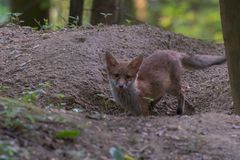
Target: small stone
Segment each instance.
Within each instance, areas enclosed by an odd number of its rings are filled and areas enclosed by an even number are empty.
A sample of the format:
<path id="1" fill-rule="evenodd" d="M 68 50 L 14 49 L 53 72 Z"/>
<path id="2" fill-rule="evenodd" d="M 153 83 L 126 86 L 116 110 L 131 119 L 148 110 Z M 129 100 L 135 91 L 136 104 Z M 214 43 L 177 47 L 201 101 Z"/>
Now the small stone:
<path id="1" fill-rule="evenodd" d="M 172 131 L 177 131 L 183 128 L 180 127 L 182 126 L 176 125 L 168 125 L 167 128 L 167 130 Z"/>
<path id="2" fill-rule="evenodd" d="M 235 129 L 240 129 L 240 125 L 232 125 L 232 128 Z"/>

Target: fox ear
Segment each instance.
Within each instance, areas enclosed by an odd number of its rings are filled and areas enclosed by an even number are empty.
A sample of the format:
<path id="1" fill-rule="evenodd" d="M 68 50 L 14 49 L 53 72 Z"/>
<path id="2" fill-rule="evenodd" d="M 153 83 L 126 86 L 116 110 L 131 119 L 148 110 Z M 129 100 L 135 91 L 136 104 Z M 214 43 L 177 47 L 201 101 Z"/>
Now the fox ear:
<path id="1" fill-rule="evenodd" d="M 143 59 L 143 55 L 140 55 L 138 56 L 132 60 L 129 64 L 129 67 L 133 69 L 134 69 L 137 73 L 142 63 Z"/>
<path id="2" fill-rule="evenodd" d="M 115 57 L 111 54 L 110 53 L 106 53 L 105 56 L 107 67 L 108 68 L 110 68 L 118 65 L 119 64 Z"/>

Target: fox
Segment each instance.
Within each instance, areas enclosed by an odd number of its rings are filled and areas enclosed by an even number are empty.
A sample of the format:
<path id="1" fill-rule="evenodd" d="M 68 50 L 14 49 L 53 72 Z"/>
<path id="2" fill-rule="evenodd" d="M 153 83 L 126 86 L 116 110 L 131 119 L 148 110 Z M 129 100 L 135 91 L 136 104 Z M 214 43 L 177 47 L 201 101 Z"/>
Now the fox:
<path id="1" fill-rule="evenodd" d="M 181 75 L 184 68 L 203 69 L 214 65 L 218 65 L 223 63 L 226 61 L 226 57 L 223 55 L 189 55 L 189 54 L 172 50 L 155 50 L 151 55 L 146 58 L 141 54 L 129 61 L 121 60 L 115 58 L 112 54 L 108 52 L 105 54 L 106 68 L 107 72 L 112 95 L 116 103 L 122 108 L 128 111 L 134 115 L 142 115 L 146 116 L 150 114 L 153 108 L 161 99 L 165 94 L 170 94 L 177 98 L 177 105 L 176 114 L 181 115 L 185 113 L 185 103 L 191 105 L 185 98 L 181 84 Z"/>

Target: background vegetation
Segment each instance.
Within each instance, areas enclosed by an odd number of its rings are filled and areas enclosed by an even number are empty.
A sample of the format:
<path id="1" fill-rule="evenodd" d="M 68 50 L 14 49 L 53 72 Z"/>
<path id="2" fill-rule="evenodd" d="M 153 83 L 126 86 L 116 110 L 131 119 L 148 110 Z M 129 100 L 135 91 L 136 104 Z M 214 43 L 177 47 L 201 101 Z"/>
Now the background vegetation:
<path id="1" fill-rule="evenodd" d="M 148 15 L 147 22 L 155 25 L 160 26 L 169 30 L 189 36 L 204 39 L 211 39 L 217 41 L 222 41 L 222 35 L 220 18 L 218 0 L 200 0 L 202 1 L 196 0 L 149 0 Z"/>
<path id="2" fill-rule="evenodd" d="M 111 0 L 118 2 L 114 4 L 120 5 L 114 8 L 119 9 L 121 13 L 121 20 L 118 21 L 119 24 L 126 24 L 147 23 L 151 25 L 159 26 L 163 28 L 174 32 L 183 34 L 191 37 L 208 40 L 213 40 L 218 42 L 222 42 L 222 35 L 220 19 L 219 8 L 218 0 L 146 0 Z M 10 11 L 11 13 L 17 11 L 10 8 L 14 5 L 10 4 L 18 2 L 24 3 L 24 12 L 31 9 L 33 2 L 39 2 L 38 7 L 48 9 L 49 17 L 44 17 L 40 20 L 32 20 L 31 24 L 32 23 L 37 26 L 37 21 L 43 25 L 48 24 L 53 29 L 61 28 L 68 24 L 70 0 L 23 0 L 0 0 L 0 23 L 4 23 L 8 20 Z M 94 0 L 85 0 L 84 2 L 82 22 L 83 25 L 95 24 L 91 19 L 91 13 L 93 13 L 94 8 L 92 8 L 92 4 Z M 109 11 L 109 13 L 96 13 L 103 17 L 109 14 L 106 20 L 110 17 L 114 15 Z M 38 12 L 35 5 L 34 11 Z M 44 18 L 50 21 L 43 21 Z M 33 15 L 28 13 L 28 16 Z M 109 6 L 105 4 L 106 7 L 110 7 Z M 39 12 L 43 10 L 39 10 Z M 25 24 L 29 25 L 28 23 Z"/>

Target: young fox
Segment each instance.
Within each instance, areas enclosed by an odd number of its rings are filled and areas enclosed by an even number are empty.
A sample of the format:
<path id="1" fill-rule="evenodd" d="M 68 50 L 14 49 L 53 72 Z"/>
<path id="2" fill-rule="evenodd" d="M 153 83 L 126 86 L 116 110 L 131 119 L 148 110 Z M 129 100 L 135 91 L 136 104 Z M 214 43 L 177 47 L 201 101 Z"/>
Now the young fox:
<path id="1" fill-rule="evenodd" d="M 136 115 L 148 115 L 152 107 L 167 93 L 177 97 L 178 99 L 177 114 L 179 115 L 184 113 L 185 99 L 182 91 L 181 84 L 180 76 L 182 72 L 182 66 L 186 67 L 197 68 L 203 68 L 222 63 L 226 60 L 225 56 L 217 55 L 196 55 L 190 56 L 186 54 L 170 50 L 158 50 L 148 57 L 144 59 L 142 55 L 135 58 L 130 62 L 122 61 L 118 61 L 114 56 L 109 53 L 105 55 L 110 84 L 113 96 L 116 102 L 125 109 L 130 111 Z"/>

